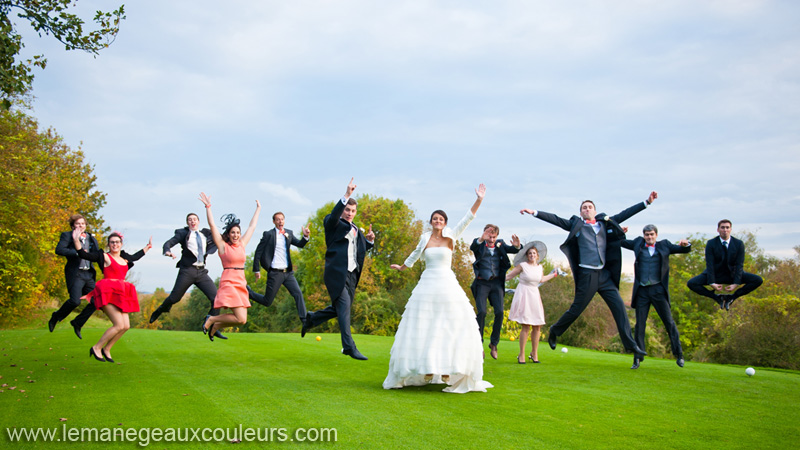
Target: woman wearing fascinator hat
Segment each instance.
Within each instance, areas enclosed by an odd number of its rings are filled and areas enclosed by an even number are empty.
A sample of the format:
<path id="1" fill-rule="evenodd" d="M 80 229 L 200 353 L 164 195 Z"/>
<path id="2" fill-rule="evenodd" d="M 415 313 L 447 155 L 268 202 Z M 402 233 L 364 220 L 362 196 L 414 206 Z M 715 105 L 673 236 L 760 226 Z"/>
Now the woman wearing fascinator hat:
<path id="1" fill-rule="evenodd" d="M 252 236 L 256 227 L 261 207 L 259 201 L 255 200 L 257 207 L 245 233 L 241 233 L 240 221 L 234 214 L 223 216 L 222 221 L 225 226 L 221 235 L 215 224 L 211 210 L 210 196 L 201 192 L 199 199 L 205 205 L 209 227 L 214 242 L 219 250 L 218 254 L 221 260 L 223 269 L 214 303 L 214 308 L 229 308 L 232 313 L 215 316 L 207 316 L 202 325 L 203 332 L 213 341 L 215 333 L 225 327 L 244 325 L 247 320 L 247 309 L 251 306 L 249 301 L 244 269 L 246 257 L 245 248 Z"/>
<path id="2" fill-rule="evenodd" d="M 538 262 L 546 257 L 547 251 L 545 244 L 540 241 L 533 241 L 526 244 L 516 256 L 514 262 L 515 267 L 506 275 L 506 282 L 519 275 L 520 280 L 515 292 L 509 312 L 509 319 L 523 325 L 519 341 L 520 345 L 520 352 L 517 359 L 519 364 L 525 364 L 525 349 L 528 337 L 532 327 L 533 331 L 531 336 L 532 350 L 529 357 L 533 363 L 539 363 L 538 356 L 538 345 L 540 337 L 540 327 L 546 323 L 541 299 L 538 287 L 541 284 L 559 275 L 556 270 L 543 277 L 543 268 Z"/>

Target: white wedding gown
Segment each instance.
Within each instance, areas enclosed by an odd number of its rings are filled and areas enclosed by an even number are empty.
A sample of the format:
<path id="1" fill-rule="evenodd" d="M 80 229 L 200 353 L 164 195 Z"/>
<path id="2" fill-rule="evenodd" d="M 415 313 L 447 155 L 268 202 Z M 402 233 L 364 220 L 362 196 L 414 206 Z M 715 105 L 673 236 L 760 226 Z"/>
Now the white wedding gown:
<path id="1" fill-rule="evenodd" d="M 426 261 L 426 268 L 408 301 L 396 334 L 391 354 L 388 376 L 382 385 L 386 389 L 401 388 L 405 386 L 418 386 L 431 383 L 448 384 L 444 392 L 463 393 L 474 391 L 484 392 L 493 385 L 483 379 L 483 353 L 481 340 L 474 310 L 451 269 L 452 251 L 446 247 L 432 247 L 424 250 L 423 255 Z M 425 380 L 426 374 L 434 374 L 431 380 Z"/>

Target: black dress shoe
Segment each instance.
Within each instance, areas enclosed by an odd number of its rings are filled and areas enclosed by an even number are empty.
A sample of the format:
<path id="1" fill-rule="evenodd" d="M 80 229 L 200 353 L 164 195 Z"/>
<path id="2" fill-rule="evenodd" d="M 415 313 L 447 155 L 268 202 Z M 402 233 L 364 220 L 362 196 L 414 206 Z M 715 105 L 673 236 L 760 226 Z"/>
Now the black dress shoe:
<path id="1" fill-rule="evenodd" d="M 551 328 L 548 332 L 548 343 L 551 349 L 554 350 L 556 349 L 557 340 L 557 336 L 552 332 Z"/>
<path id="2" fill-rule="evenodd" d="M 497 346 L 493 344 L 491 344 L 489 345 L 490 351 L 490 355 L 493 359 L 497 360 L 498 354 L 497 350 Z"/>
<path id="3" fill-rule="evenodd" d="M 218 330 L 214 333 L 214 335 L 215 337 L 223 340 L 227 340 L 229 338 L 225 336 Z"/>
<path id="4" fill-rule="evenodd" d="M 647 353 L 642 349 L 637 346 L 634 346 L 633 351 L 635 355 L 636 357 L 637 355 L 640 359 L 644 359 L 643 357 L 647 355 Z"/>
<path id="5" fill-rule="evenodd" d="M 81 330 L 81 326 L 76 325 L 74 322 L 75 321 L 70 321 L 70 325 L 72 326 L 74 331 L 76 335 L 79 339 L 82 339 Z"/>
<path id="6" fill-rule="evenodd" d="M 255 301 L 254 294 L 255 294 L 253 290 L 251 289 L 249 285 L 246 285 L 247 293 L 248 291 L 248 296 L 249 300 L 251 300 Z"/>
<path id="7" fill-rule="evenodd" d="M 683 357 L 679 357 L 676 361 L 676 363 L 680 368 L 684 367 L 685 362 Z"/>
<path id="8" fill-rule="evenodd" d="M 101 352 L 106 361 L 113 363 L 115 362 L 105 351 L 104 349 L 101 349 Z"/>
<path id="9" fill-rule="evenodd" d="M 53 313 L 50 318 L 48 324 L 49 331 L 52 332 L 54 331 L 55 327 L 58 322 L 55 317 L 55 313 Z"/>
<path id="10" fill-rule="evenodd" d="M 726 295 L 724 305 L 723 305 L 725 310 L 730 310 L 730 306 L 731 306 L 735 299 L 733 296 L 734 295 Z"/>
<path id="11" fill-rule="evenodd" d="M 149 321 L 151 324 L 155 322 L 163 312 L 159 306 L 151 315 Z"/>
<path id="12" fill-rule="evenodd" d="M 97 360 L 103 362 L 105 362 L 105 359 L 102 358 L 97 356 L 94 351 L 92 346 L 91 348 L 90 346 L 90 356 L 94 357 Z"/>
<path id="13" fill-rule="evenodd" d="M 301 338 L 303 338 L 306 334 L 309 328 L 311 328 L 310 323 L 309 317 L 307 316 L 302 322 L 301 334 Z"/>
<path id="14" fill-rule="evenodd" d="M 638 369 L 640 365 L 641 360 L 637 357 L 634 357 L 634 361 L 632 367 L 631 365 L 631 369 Z"/>
<path id="15" fill-rule="evenodd" d="M 354 349 L 347 351 L 343 350 L 342 353 L 349 356 L 354 359 L 359 360 L 368 360 L 368 358 L 362 354 L 356 349 Z"/>

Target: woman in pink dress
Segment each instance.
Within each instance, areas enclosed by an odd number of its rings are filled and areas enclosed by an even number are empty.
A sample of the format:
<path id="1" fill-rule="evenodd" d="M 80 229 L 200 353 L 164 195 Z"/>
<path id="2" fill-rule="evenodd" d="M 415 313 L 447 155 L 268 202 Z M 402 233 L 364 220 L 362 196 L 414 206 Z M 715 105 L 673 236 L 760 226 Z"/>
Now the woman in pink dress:
<path id="1" fill-rule="evenodd" d="M 215 316 L 207 316 L 202 325 L 203 332 L 208 334 L 209 339 L 213 341 L 215 332 L 227 327 L 244 325 L 247 320 L 247 309 L 251 306 L 248 298 L 247 285 L 244 272 L 246 259 L 245 248 L 251 237 L 256 227 L 261 207 L 259 201 L 256 200 L 257 207 L 246 232 L 242 234 L 238 219 L 232 213 L 222 218 L 225 227 L 221 235 L 214 222 L 211 207 L 210 197 L 201 192 L 200 199 L 205 206 L 209 225 L 213 240 L 219 250 L 219 255 L 222 263 L 223 269 L 214 303 L 214 308 L 229 308 L 232 313 Z"/>
<path id="2" fill-rule="evenodd" d="M 519 275 L 520 280 L 515 292 L 509 312 L 509 319 L 522 325 L 522 330 L 520 336 L 520 352 L 517 359 L 519 364 L 525 364 L 525 348 L 531 327 L 533 331 L 531 338 L 532 344 L 532 351 L 529 356 L 532 362 L 539 363 L 538 356 L 538 345 L 540 337 L 540 327 L 546 323 L 541 299 L 538 287 L 541 283 L 548 281 L 558 275 L 557 270 L 543 277 L 543 269 L 539 262 L 540 258 L 545 258 L 547 250 L 545 244 L 540 241 L 533 241 L 525 245 L 514 260 L 515 266 L 506 276 L 506 281 L 510 280 Z"/>
<path id="3" fill-rule="evenodd" d="M 134 285 L 125 281 L 128 270 L 133 266 L 133 262 L 139 259 L 152 248 L 152 237 L 147 245 L 141 250 L 132 255 L 122 251 L 122 235 L 117 232 L 111 233 L 108 238 L 108 253 L 100 251 L 90 253 L 83 249 L 80 240 L 81 230 L 76 228 L 73 232 L 73 241 L 79 256 L 83 259 L 97 263 L 101 267 L 104 278 L 96 283 L 95 289 L 87 295 L 87 299 L 94 303 L 95 307 L 102 310 L 112 322 L 112 326 L 105 331 L 98 342 L 90 348 L 90 355 L 99 361 L 115 362 L 111 356 L 111 348 L 130 327 L 129 313 L 139 311 L 138 296 Z"/>

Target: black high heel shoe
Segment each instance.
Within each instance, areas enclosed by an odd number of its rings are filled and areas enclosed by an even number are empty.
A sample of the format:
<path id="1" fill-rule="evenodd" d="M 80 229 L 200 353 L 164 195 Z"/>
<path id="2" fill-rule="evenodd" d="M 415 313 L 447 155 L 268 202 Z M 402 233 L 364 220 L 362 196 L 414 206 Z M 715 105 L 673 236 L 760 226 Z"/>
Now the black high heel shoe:
<path id="1" fill-rule="evenodd" d="M 101 352 L 106 361 L 111 362 L 109 363 L 114 363 L 115 361 L 106 353 L 104 349 L 101 349 Z"/>
<path id="2" fill-rule="evenodd" d="M 90 356 L 95 358 L 97 360 L 103 362 L 107 361 L 106 360 L 96 355 L 93 349 L 93 347 L 90 347 Z"/>
<path id="3" fill-rule="evenodd" d="M 526 364 L 526 362 L 524 358 L 524 356 L 522 361 L 519 360 L 519 356 L 517 359 L 518 364 Z"/>
<path id="4" fill-rule="evenodd" d="M 213 323 L 209 329 L 207 329 L 207 334 L 209 338 L 209 339 L 212 343 L 214 340 L 214 333 L 213 328 L 214 330 L 214 325 Z"/>
<path id="5" fill-rule="evenodd" d="M 201 324 L 201 328 L 204 334 L 207 334 L 208 331 L 205 325 L 208 320 L 210 316 L 211 315 L 207 315 L 203 320 L 203 321 Z"/>
<path id="6" fill-rule="evenodd" d="M 529 355 L 528 358 L 534 363 L 540 363 L 540 361 L 539 360 L 535 360 L 532 355 Z"/>

